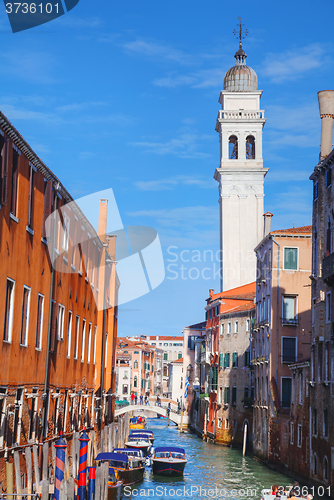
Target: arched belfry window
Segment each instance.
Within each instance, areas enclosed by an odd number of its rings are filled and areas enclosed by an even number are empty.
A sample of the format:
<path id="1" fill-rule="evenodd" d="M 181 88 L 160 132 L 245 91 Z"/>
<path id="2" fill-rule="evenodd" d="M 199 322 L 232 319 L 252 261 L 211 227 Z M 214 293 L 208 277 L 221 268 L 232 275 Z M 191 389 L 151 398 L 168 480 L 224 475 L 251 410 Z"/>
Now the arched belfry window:
<path id="1" fill-rule="evenodd" d="M 234 135 L 233 135 L 229 137 L 229 158 L 232 159 L 238 159 L 238 138 Z"/>
<path id="2" fill-rule="evenodd" d="M 255 140 L 254 136 L 250 135 L 246 137 L 246 159 L 255 159 Z"/>

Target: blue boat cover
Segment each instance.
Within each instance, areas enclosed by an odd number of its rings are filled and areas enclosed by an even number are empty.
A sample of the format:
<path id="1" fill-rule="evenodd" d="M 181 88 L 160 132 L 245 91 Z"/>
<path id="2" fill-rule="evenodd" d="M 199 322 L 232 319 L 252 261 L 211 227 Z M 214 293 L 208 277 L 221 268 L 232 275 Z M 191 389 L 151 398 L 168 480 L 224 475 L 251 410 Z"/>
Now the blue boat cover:
<path id="1" fill-rule="evenodd" d="M 128 456 L 124 454 L 107 452 L 102 452 L 104 453 L 99 453 L 95 459 L 96 460 L 111 460 L 123 462 L 128 462 Z"/>
<path id="2" fill-rule="evenodd" d="M 116 448 L 115 447 L 114 452 L 117 453 L 127 454 L 131 452 L 133 455 L 133 453 L 137 455 L 138 457 L 140 454 L 140 450 L 139 450 L 135 448 Z"/>
<path id="3" fill-rule="evenodd" d="M 135 439 L 137 440 L 139 438 L 146 438 L 149 436 L 146 434 L 141 434 L 143 433 L 139 434 L 139 433 L 137 434 L 131 434 L 129 435 L 129 439 Z"/>
<path id="4" fill-rule="evenodd" d="M 183 448 L 175 447 L 158 447 L 154 449 L 155 453 L 160 452 L 173 452 L 185 454 L 185 450 Z"/>

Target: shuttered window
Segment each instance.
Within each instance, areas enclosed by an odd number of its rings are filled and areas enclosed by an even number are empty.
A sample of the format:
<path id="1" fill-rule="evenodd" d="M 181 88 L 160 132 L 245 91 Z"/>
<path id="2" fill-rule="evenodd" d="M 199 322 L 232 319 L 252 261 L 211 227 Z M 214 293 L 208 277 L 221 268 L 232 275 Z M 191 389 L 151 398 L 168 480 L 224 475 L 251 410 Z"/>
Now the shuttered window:
<path id="1" fill-rule="evenodd" d="M 224 365 L 224 355 L 225 354 L 221 353 L 219 355 L 219 366 L 221 369 Z"/>
<path id="2" fill-rule="evenodd" d="M 230 366 L 230 353 L 225 353 L 224 356 L 224 368 L 229 368 Z"/>
<path id="3" fill-rule="evenodd" d="M 15 217 L 17 213 L 17 194 L 18 176 L 19 158 L 19 154 L 16 149 L 13 149 L 12 173 L 11 199 L 11 212 Z"/>
<path id="4" fill-rule="evenodd" d="M 234 385 L 234 387 L 232 387 L 232 405 L 236 405 L 237 397 L 237 389 Z"/>
<path id="5" fill-rule="evenodd" d="M 238 354 L 239 353 L 235 352 L 233 354 L 232 366 L 234 367 L 238 367 Z"/>
<path id="6" fill-rule="evenodd" d="M 56 310 L 56 301 L 53 300 L 52 302 L 51 321 L 51 329 L 50 348 L 50 352 L 54 352 L 55 348 L 56 336 L 56 322 L 57 317 Z"/>
<path id="7" fill-rule="evenodd" d="M 28 215 L 27 224 L 29 228 L 33 229 L 33 222 L 34 202 L 34 187 L 35 167 L 31 164 L 30 163 L 29 182 L 29 188 L 28 209 Z"/>
<path id="8" fill-rule="evenodd" d="M 230 396 L 230 387 L 225 387 L 224 390 L 224 404 L 229 404 Z"/>
<path id="9" fill-rule="evenodd" d="M 52 236 L 51 235 L 51 228 L 50 219 L 46 225 L 46 221 L 49 215 L 51 215 L 52 209 L 52 181 L 45 181 L 44 188 L 44 196 L 43 215 L 43 219 L 42 234 L 44 238 Z"/>
<path id="10" fill-rule="evenodd" d="M 296 248 L 284 248 L 284 269 L 287 270 L 297 270 L 297 263 L 298 249 Z"/>

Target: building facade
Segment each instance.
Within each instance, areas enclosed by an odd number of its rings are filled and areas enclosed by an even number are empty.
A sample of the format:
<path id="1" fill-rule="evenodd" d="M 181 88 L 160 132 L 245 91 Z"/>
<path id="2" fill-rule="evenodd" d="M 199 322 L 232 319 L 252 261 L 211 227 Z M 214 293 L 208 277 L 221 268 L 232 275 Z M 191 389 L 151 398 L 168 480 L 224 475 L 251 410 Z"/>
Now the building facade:
<path id="1" fill-rule="evenodd" d="M 257 267 L 256 306 L 255 322 L 252 334 L 252 363 L 254 367 L 254 403 L 253 426 L 253 446 L 255 455 L 270 462 L 289 467 L 293 458 L 289 453 L 289 423 L 292 401 L 292 373 L 289 365 L 296 362 L 301 363 L 310 358 L 311 320 L 310 308 L 311 294 L 310 280 L 311 268 L 312 226 L 306 226 L 269 232 L 256 247 Z M 307 438 L 308 428 L 303 428 L 303 441 Z"/>
<path id="2" fill-rule="evenodd" d="M 310 465 L 310 475 L 314 481 L 326 487 L 334 485 L 334 334 L 334 301 L 332 296 L 334 283 L 334 248 L 333 237 L 334 215 L 333 178 L 332 173 L 334 162 L 334 153 L 332 149 L 334 105 L 334 91 L 322 91 L 318 93 L 321 122 L 321 147 L 319 161 L 310 178 L 313 182 L 313 234 L 312 279 L 312 327 L 309 399 L 310 439 L 309 443 Z"/>
<path id="3" fill-rule="evenodd" d="M 57 439 L 61 430 L 70 442 L 74 432 L 87 427 L 102 426 L 113 419 L 112 395 L 114 388 L 115 376 L 114 369 L 115 341 L 117 334 L 117 296 L 119 284 L 113 257 L 115 241 L 112 237 L 107 242 L 106 231 L 96 232 L 60 181 L 34 152 L 5 116 L 0 112 L 0 175 L 1 197 L 0 224 L 0 283 L 0 318 L 2 318 L 0 352 L 2 363 L 0 375 L 0 481 L 5 489 L 5 462 L 12 462 L 14 451 L 20 452 L 20 461 L 24 447 Z M 100 202 L 99 229 L 103 229 L 105 223 L 107 199 Z M 105 297 L 113 298 L 109 303 Z"/>

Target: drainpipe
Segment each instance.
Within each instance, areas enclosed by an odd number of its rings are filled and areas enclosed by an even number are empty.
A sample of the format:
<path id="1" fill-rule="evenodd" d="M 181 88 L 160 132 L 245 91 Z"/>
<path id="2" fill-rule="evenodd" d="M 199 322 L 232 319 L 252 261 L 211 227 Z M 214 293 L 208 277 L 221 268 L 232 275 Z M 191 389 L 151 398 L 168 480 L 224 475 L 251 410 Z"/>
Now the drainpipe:
<path id="1" fill-rule="evenodd" d="M 48 329 L 47 343 L 46 356 L 45 375 L 44 384 L 44 395 L 45 395 L 47 394 L 48 384 L 49 369 L 50 347 L 51 338 L 52 308 L 53 293 L 54 275 L 54 254 L 55 232 L 56 225 L 57 207 L 57 194 L 59 187 L 59 182 L 55 190 L 54 209 L 53 213 L 51 230 L 52 246 L 51 244 L 52 251 L 51 256 L 51 270 L 50 293 L 49 306 Z M 46 418 L 47 398 L 44 396 L 43 405 L 42 424 L 42 442 L 46 437 Z"/>
<path id="2" fill-rule="evenodd" d="M 280 256 L 280 245 L 272 238 L 273 243 L 275 243 L 278 247 L 278 258 L 277 279 L 277 305 L 276 326 L 276 344 L 277 349 L 276 354 L 276 383 L 278 383 L 278 372 L 279 354 L 278 356 L 279 348 L 279 286 Z"/>
<path id="3" fill-rule="evenodd" d="M 107 250 L 108 244 L 103 242 L 104 252 L 104 273 L 103 296 L 103 312 L 102 335 L 102 342 L 101 365 L 101 378 L 100 380 L 101 390 L 100 413 L 99 424 L 99 428 L 101 431 L 102 424 L 103 402 L 103 393 L 104 381 L 105 359 L 105 340 L 106 334 L 105 336 L 106 312 L 106 278 L 107 256 Z"/>

